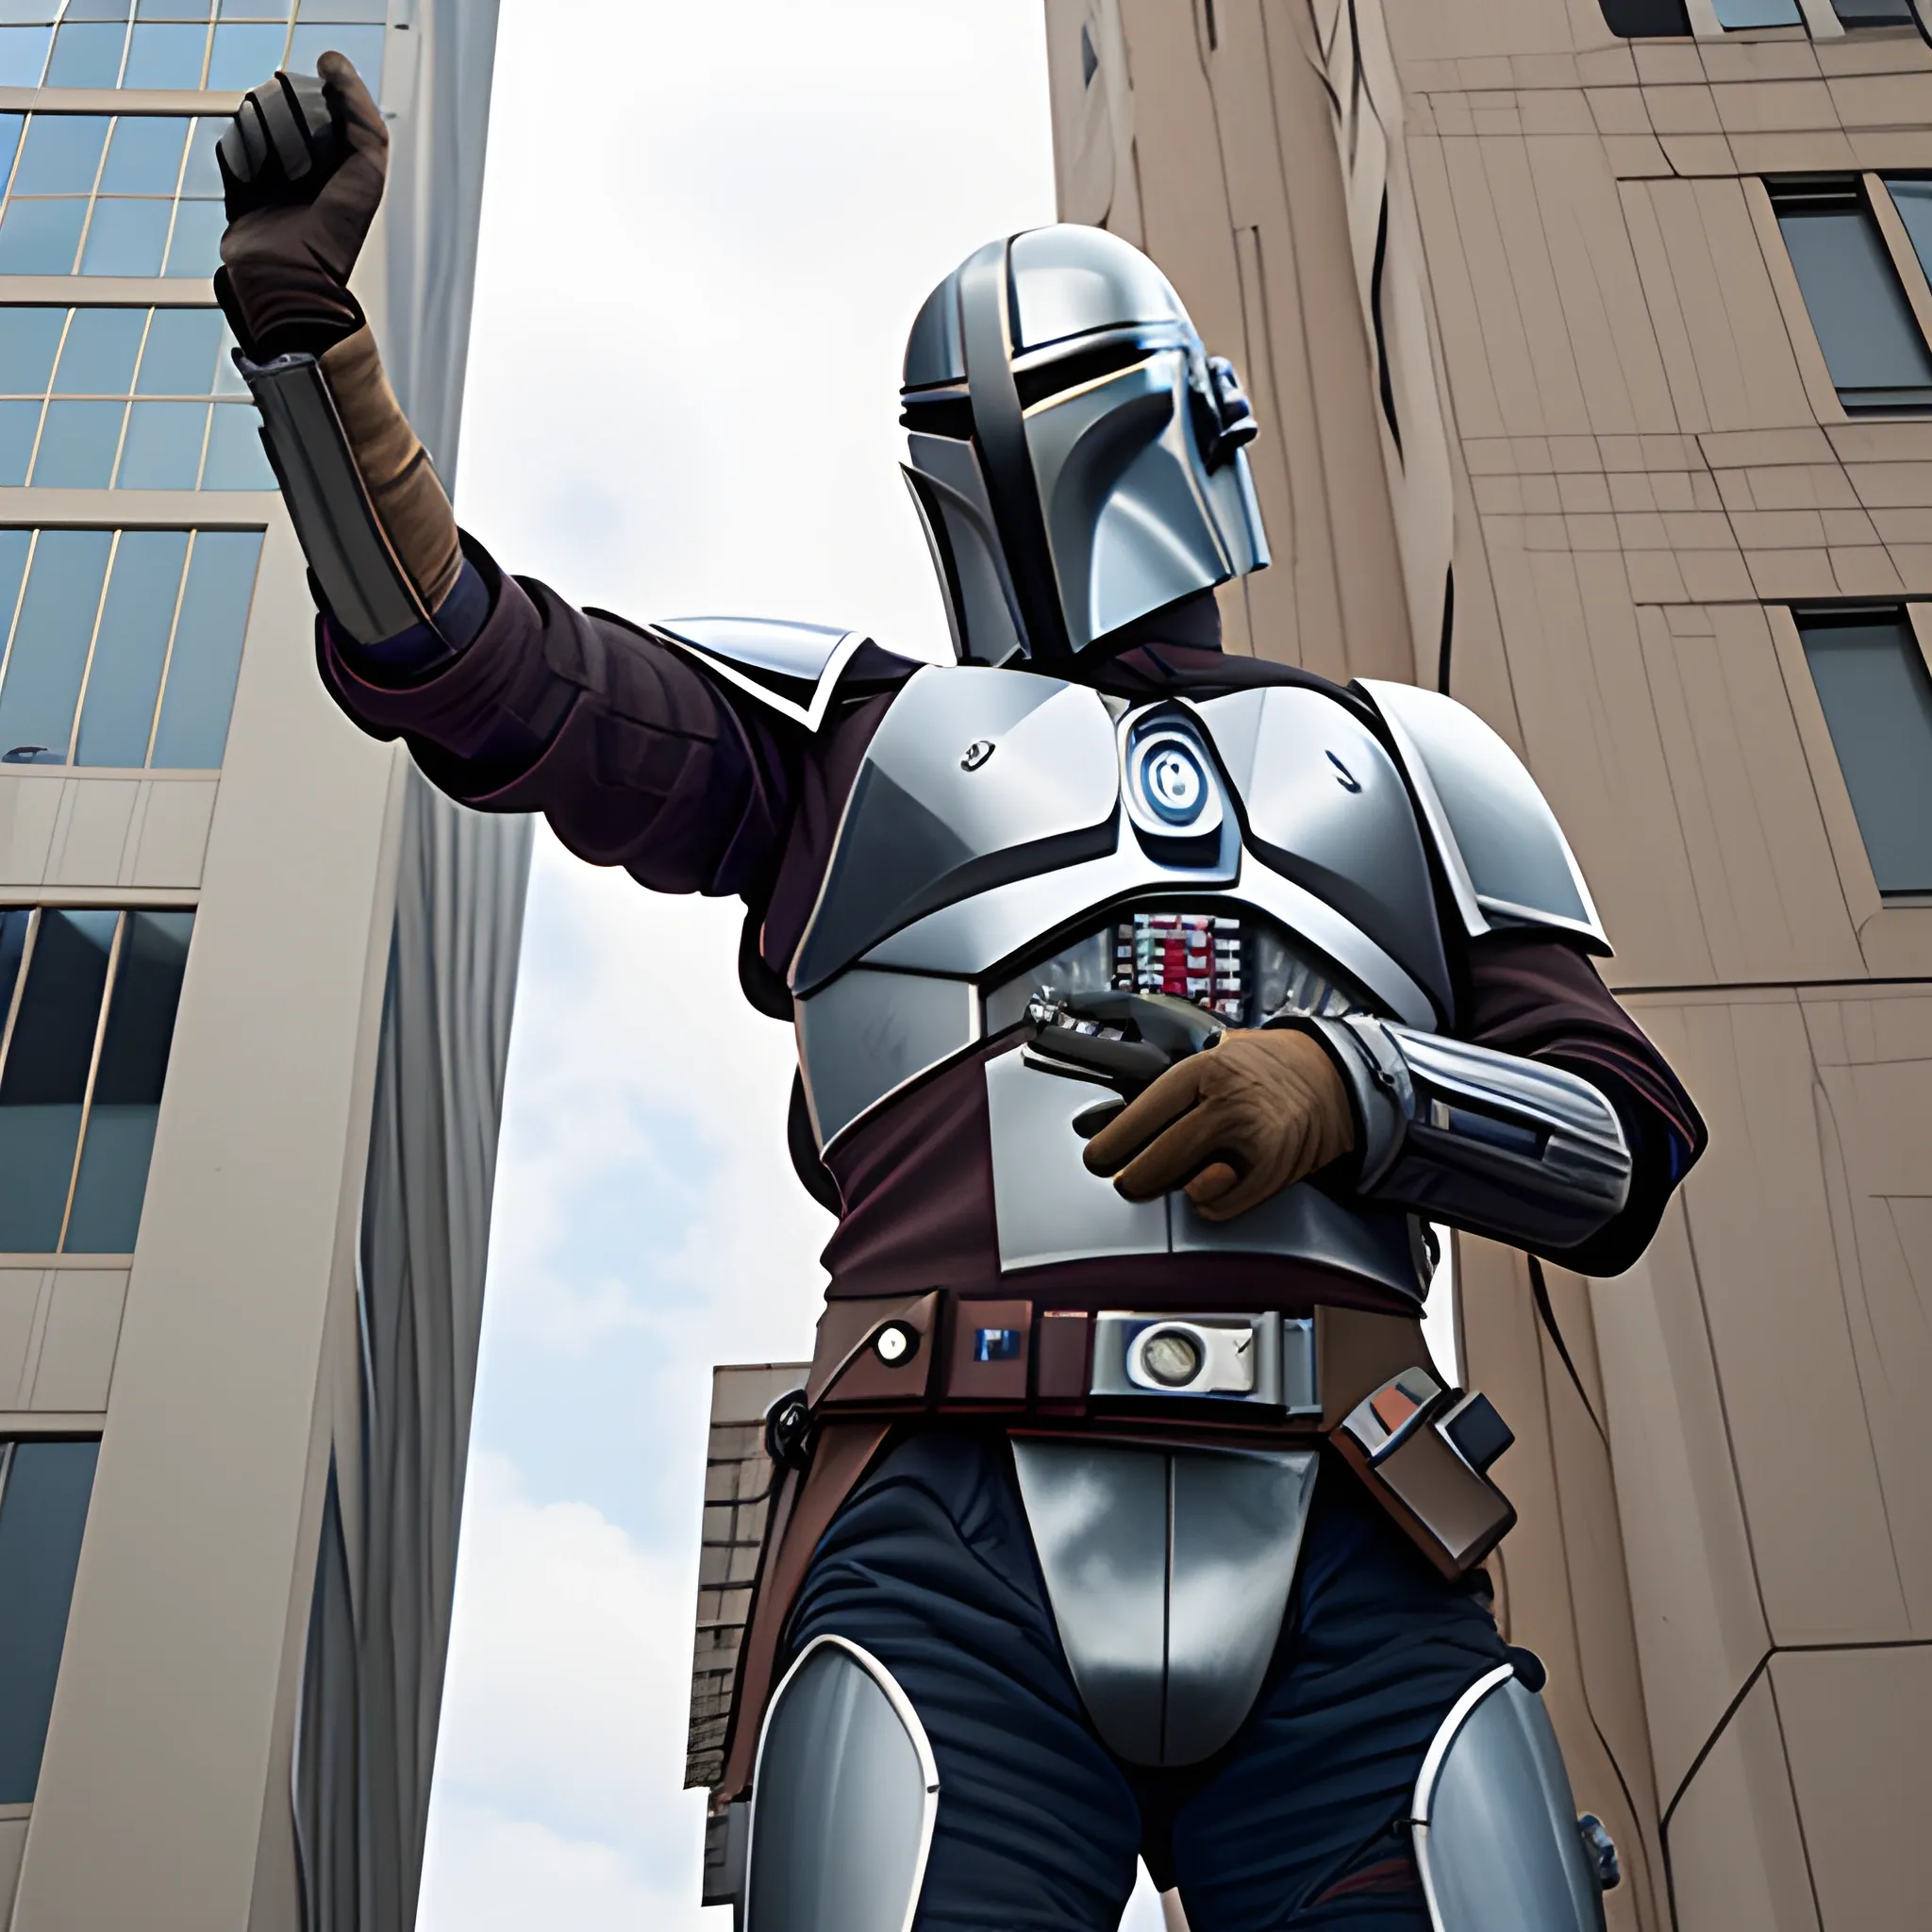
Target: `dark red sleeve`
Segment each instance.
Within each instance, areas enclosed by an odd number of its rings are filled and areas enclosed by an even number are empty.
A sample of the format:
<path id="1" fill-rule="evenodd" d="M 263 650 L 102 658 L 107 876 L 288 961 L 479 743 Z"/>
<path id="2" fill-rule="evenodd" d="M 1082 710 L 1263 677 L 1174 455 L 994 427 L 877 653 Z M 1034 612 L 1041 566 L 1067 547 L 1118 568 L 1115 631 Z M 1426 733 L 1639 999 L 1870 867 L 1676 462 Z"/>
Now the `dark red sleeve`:
<path id="1" fill-rule="evenodd" d="M 567 848 L 592 863 L 621 865 L 652 890 L 729 894 L 756 888 L 775 864 L 792 804 L 801 734 L 758 708 L 740 712 L 717 685 L 675 651 L 614 621 L 586 616 L 538 581 L 501 576 L 474 545 L 465 545 L 494 592 L 489 617 L 451 665 L 412 681 L 388 674 L 321 618 L 317 650 L 324 682 L 350 718 L 376 737 L 405 739 L 426 775 L 451 797 L 481 809 L 542 812 Z"/>
<path id="2" fill-rule="evenodd" d="M 1671 1193 L 1704 1150 L 1707 1131 L 1692 1101 L 1655 1046 L 1607 989 L 1582 947 L 1547 930 L 1498 932 L 1471 942 L 1464 958 L 1458 1034 L 1474 1043 L 1555 1063 L 1592 1082 L 1616 1108 L 1630 1143 L 1634 1166 L 1629 1199 L 1618 1218 L 1588 1242 L 1549 1257 L 1587 1274 L 1621 1274 L 1640 1257 L 1656 1230 Z"/>

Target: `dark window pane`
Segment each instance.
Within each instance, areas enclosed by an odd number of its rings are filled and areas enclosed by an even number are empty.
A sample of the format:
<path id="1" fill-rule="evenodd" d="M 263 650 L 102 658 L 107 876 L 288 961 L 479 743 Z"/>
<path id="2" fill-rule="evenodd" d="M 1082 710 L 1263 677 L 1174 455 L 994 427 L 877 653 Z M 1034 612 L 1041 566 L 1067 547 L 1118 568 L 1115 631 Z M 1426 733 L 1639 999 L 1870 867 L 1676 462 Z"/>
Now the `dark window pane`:
<path id="1" fill-rule="evenodd" d="M 1932 277 L 1932 179 L 1889 177 L 1886 183 L 1910 240 L 1922 269 Z"/>
<path id="2" fill-rule="evenodd" d="M 141 394 L 198 396 L 211 393 L 223 335 L 223 322 L 219 309 L 165 308 L 154 310 L 141 361 L 137 391 Z"/>
<path id="3" fill-rule="evenodd" d="M 1834 9 L 1840 22 L 1848 27 L 1859 27 L 1888 25 L 1913 25 L 1913 17 L 1907 0 L 1834 0 Z"/>
<path id="4" fill-rule="evenodd" d="M 1607 25 L 1612 32 L 1624 38 L 1690 36 L 1690 29 L 1684 0 L 1602 0 L 1602 9 Z"/>
<path id="5" fill-rule="evenodd" d="M 41 114 L 31 116 L 11 188 L 13 194 L 85 194 L 92 190 L 108 131 L 108 116 Z"/>
<path id="6" fill-rule="evenodd" d="M 118 81 L 126 27 L 117 25 L 75 25 L 71 22 L 61 27 L 56 37 L 44 84 L 62 87 L 114 87 Z"/>
<path id="7" fill-rule="evenodd" d="M 287 28 L 282 25 L 222 25 L 215 27 L 208 81 L 209 90 L 247 90 L 266 81 L 282 63 Z"/>
<path id="8" fill-rule="evenodd" d="M 0 275 L 71 275 L 88 207 L 86 200 L 76 199 L 11 201 L 0 220 Z"/>
<path id="9" fill-rule="evenodd" d="M 42 409 L 41 403 L 26 401 L 0 401 L 0 485 L 20 486 L 25 483 Z"/>
<path id="10" fill-rule="evenodd" d="M 1904 615 L 1890 620 L 1808 621 L 1802 626 L 1805 651 L 1877 882 L 1882 892 L 1932 891 L 1932 683 Z"/>
<path id="11" fill-rule="evenodd" d="M 0 1252 L 50 1252 L 58 1245 L 117 914 L 106 911 L 68 912 L 43 908 L 5 1067 L 0 1070 Z"/>
<path id="12" fill-rule="evenodd" d="M 207 404 L 177 402 L 136 402 L 131 408 L 116 482 L 123 489 L 192 489 L 196 486 L 208 408 Z"/>
<path id="13" fill-rule="evenodd" d="M 116 974 L 64 1248 L 67 1252 L 128 1253 L 134 1248 L 192 928 L 192 913 L 131 913 Z"/>
<path id="14" fill-rule="evenodd" d="M 67 311 L 57 308 L 16 307 L 0 308 L 0 395 L 35 396 L 45 394 Z"/>
<path id="15" fill-rule="evenodd" d="M 195 89 L 200 86 L 207 35 L 205 26 L 185 25 L 138 25 L 133 28 L 123 84 L 129 88 L 158 89 Z"/>
<path id="16" fill-rule="evenodd" d="M 272 490 L 277 487 L 260 439 L 258 413 L 249 405 L 234 403 L 215 406 L 201 488 L 211 490 Z"/>
<path id="17" fill-rule="evenodd" d="M 56 393 L 67 395 L 117 396 L 129 392 L 147 310 L 125 308 L 84 308 L 74 310 L 53 385 Z"/>
<path id="18" fill-rule="evenodd" d="M 80 488 L 107 487 L 111 478 L 125 406 L 116 401 L 54 401 L 48 405 L 31 481 L 40 486 Z"/>
<path id="19" fill-rule="evenodd" d="M 46 27 L 0 26 L 0 85 L 31 87 L 39 86 L 51 35 Z"/>
<path id="20" fill-rule="evenodd" d="M 125 116 L 118 118 L 99 185 L 103 194 L 172 195 L 175 191 L 189 122 L 182 117 Z"/>
<path id="21" fill-rule="evenodd" d="M 1719 24 L 1728 30 L 1803 24 L 1797 0 L 1714 0 Z"/>
<path id="22" fill-rule="evenodd" d="M 220 118 L 205 117 L 193 123 L 180 189 L 182 197 L 221 199 L 224 192 L 215 158 L 216 144 L 227 123 Z"/>
<path id="23" fill-rule="evenodd" d="M 1870 213 L 1861 208 L 1818 211 L 1780 210 L 1778 220 L 1831 377 L 1848 409 L 1923 407 L 1928 399 L 1916 393 L 1932 388 L 1932 360 Z"/>
<path id="24" fill-rule="evenodd" d="M 172 205 L 168 200 L 103 197 L 95 202 L 79 271 L 87 275 L 147 276 L 160 275 Z"/>
<path id="25" fill-rule="evenodd" d="M 183 200 L 177 205 L 173 238 L 170 242 L 164 273 L 167 276 L 209 277 L 220 265 L 220 242 L 226 221 L 222 202 Z"/>
<path id="26" fill-rule="evenodd" d="M 50 748 L 64 758 L 86 658 L 94 626 L 110 539 L 106 531 L 49 530 L 41 532 L 0 694 L 0 755 L 31 744 Z"/>
<path id="27" fill-rule="evenodd" d="M 115 555 L 88 679 L 75 756 L 78 765 L 140 767 L 145 760 L 188 541 L 185 531 L 126 530 L 122 533 Z"/>
<path id="28" fill-rule="evenodd" d="M 332 50 L 346 56 L 374 95 L 379 94 L 386 29 L 380 25 L 298 25 L 291 38 L 289 61 L 291 72 L 314 73 L 321 53 Z"/>
<path id="29" fill-rule="evenodd" d="M 34 1798 L 51 1711 L 98 1452 L 98 1441 L 26 1441 L 14 1444 L 0 1496 L 0 1803 L 25 1804 Z"/>
<path id="30" fill-rule="evenodd" d="M 31 914 L 27 908 L 0 908 L 0 1037 L 4 1037 L 8 1018 L 18 981 L 18 974 Z"/>
<path id="31" fill-rule="evenodd" d="M 261 540 L 260 532 L 204 532 L 196 536 L 174 644 L 151 763 L 159 768 L 213 769 L 221 764 Z"/>

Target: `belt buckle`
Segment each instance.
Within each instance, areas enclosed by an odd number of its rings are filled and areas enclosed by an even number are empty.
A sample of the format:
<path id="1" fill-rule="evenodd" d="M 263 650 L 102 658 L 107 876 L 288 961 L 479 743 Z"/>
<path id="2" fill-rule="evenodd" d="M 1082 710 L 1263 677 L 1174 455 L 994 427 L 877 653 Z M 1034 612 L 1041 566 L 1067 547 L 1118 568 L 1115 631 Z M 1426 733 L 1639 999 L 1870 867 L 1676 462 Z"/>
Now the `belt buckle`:
<path id="1" fill-rule="evenodd" d="M 1280 1410 L 1291 1416 L 1320 1415 L 1313 1318 L 1264 1314 L 1101 1310 L 1096 1315 L 1090 1395 L 1116 1399 L 1219 1401 Z"/>

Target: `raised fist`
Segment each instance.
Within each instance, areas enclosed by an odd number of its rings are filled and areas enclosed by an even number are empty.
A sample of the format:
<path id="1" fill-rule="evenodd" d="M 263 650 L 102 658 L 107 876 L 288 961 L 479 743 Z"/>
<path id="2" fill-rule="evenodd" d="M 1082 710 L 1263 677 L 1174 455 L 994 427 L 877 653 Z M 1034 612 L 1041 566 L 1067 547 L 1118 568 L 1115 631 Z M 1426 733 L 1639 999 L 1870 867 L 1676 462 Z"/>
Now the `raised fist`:
<path id="1" fill-rule="evenodd" d="M 317 77 L 281 73 L 248 94 L 216 146 L 228 218 L 214 291 L 245 355 L 258 363 L 293 351 L 319 355 L 361 328 L 364 317 L 347 284 L 382 197 L 390 142 L 380 113 L 352 64 L 339 53 L 322 55 Z"/>

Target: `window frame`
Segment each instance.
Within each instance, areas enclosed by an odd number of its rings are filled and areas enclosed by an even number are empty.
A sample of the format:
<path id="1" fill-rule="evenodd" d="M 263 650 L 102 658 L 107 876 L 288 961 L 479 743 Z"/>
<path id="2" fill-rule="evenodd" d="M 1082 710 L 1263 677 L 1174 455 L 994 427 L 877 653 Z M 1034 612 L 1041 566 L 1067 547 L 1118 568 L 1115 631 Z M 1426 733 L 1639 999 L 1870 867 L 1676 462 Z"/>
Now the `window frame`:
<path id="1" fill-rule="evenodd" d="M 1786 242 L 1773 198 L 1771 181 L 1781 177 L 1753 175 L 1740 177 L 1747 204 L 1799 371 L 1818 422 L 1824 426 L 1896 422 L 1916 423 L 1932 418 L 1932 384 L 1927 387 L 1924 408 L 1851 412 L 1842 405 Z M 1855 179 L 1901 286 L 1928 354 L 1932 356 L 1932 286 L 1880 173 L 1871 170 L 1818 172 Z M 1900 169 L 1898 175 L 1916 175 L 1919 170 Z"/>

